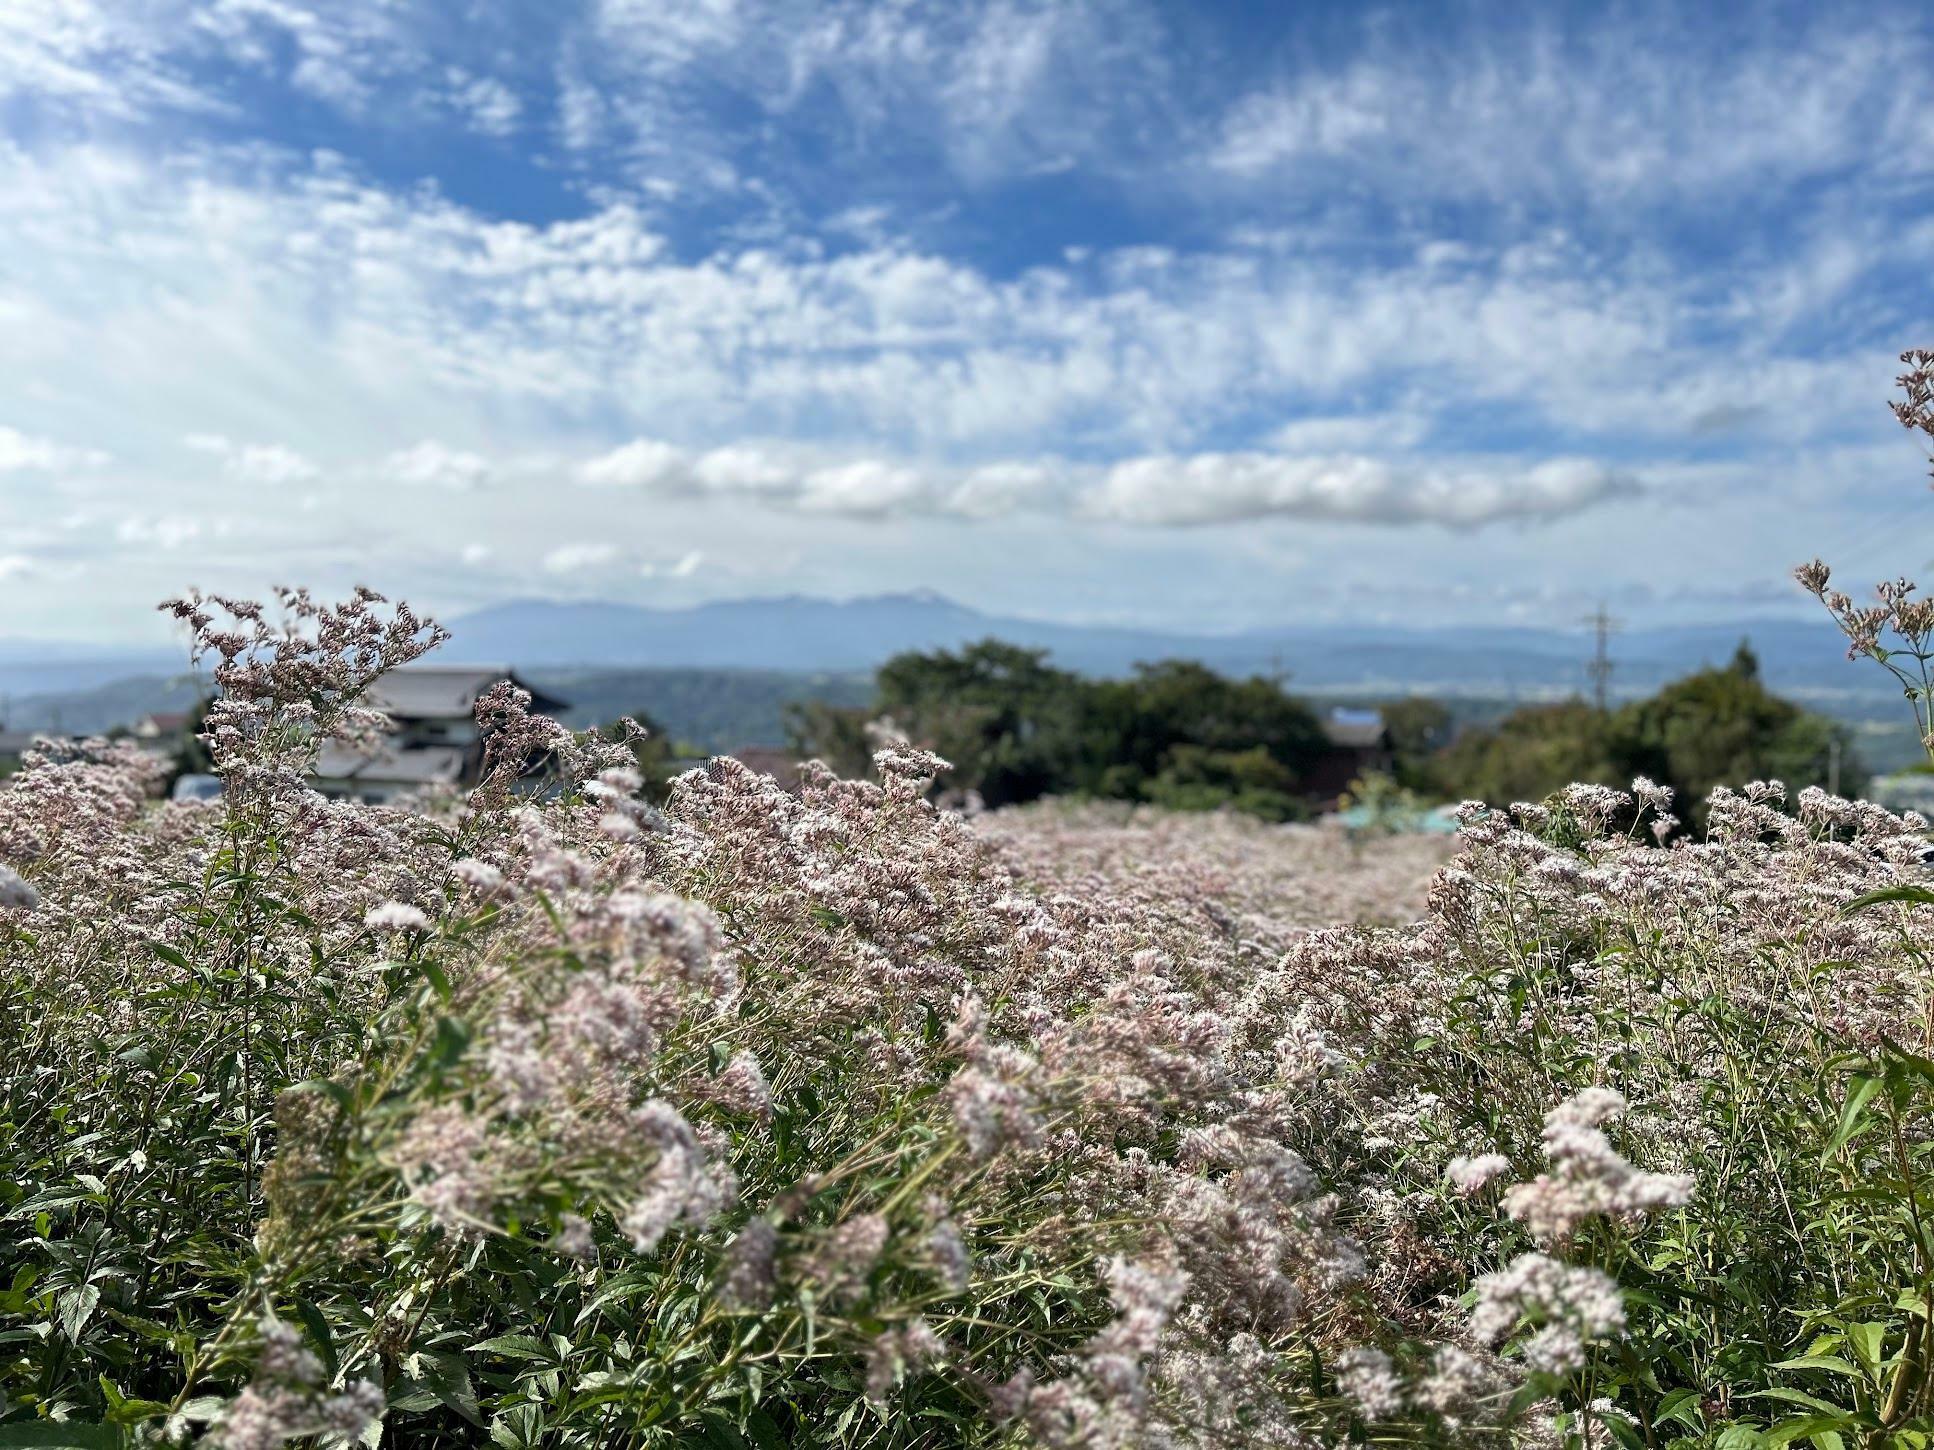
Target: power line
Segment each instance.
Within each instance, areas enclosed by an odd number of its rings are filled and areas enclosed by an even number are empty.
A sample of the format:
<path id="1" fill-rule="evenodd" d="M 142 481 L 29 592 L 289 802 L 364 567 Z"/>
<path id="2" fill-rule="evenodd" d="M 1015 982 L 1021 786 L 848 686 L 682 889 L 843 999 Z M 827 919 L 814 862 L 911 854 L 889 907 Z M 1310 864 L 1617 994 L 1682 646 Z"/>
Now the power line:
<path id="1" fill-rule="evenodd" d="M 1593 613 L 1584 617 L 1582 622 L 1593 628 L 1594 634 L 1594 653 L 1587 666 L 1587 673 L 1592 683 L 1596 709 L 1602 714 L 1608 710 L 1610 677 L 1614 668 L 1608 649 L 1610 635 L 1620 627 L 1620 621 L 1610 616 L 1602 600 Z"/>

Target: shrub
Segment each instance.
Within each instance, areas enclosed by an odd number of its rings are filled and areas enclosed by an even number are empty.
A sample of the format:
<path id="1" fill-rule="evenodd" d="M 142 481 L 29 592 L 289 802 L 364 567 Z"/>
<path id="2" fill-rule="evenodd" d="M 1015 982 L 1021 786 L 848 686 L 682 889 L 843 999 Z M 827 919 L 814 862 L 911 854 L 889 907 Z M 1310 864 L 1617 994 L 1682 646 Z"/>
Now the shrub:
<path id="1" fill-rule="evenodd" d="M 677 781 L 661 813 L 641 801 L 629 743 L 567 735 L 506 684 L 478 703 L 489 737 L 486 779 L 465 801 L 423 813 L 321 800 L 302 781 L 325 737 L 374 738 L 383 722 L 363 703 L 377 674 L 435 644 L 436 628 L 366 592 L 334 608 L 291 592 L 280 619 L 242 601 L 178 601 L 222 687 L 206 736 L 227 789 L 219 804 L 151 804 L 141 758 L 101 743 L 70 759 L 37 758 L 0 798 L 0 984 L 9 1036 L 0 1068 L 0 1213 L 20 1231 L 0 1239 L 1 1416 L 240 1446 L 387 1433 L 410 1443 L 978 1443 L 1006 1432 L 1064 1446 L 1141 1443 L 1153 1435 L 1284 1444 L 1328 1437 L 1361 1412 L 1323 1368 L 1365 1322 L 1362 1248 L 1335 1222 L 1341 1200 L 1298 1150 L 1313 1084 L 1301 1029 L 1233 1010 L 1248 958 L 1197 920 L 1126 896 L 1038 896 L 925 795 L 939 759 L 903 748 L 881 754 L 876 785 L 811 774 L 796 796 L 724 759 Z"/>

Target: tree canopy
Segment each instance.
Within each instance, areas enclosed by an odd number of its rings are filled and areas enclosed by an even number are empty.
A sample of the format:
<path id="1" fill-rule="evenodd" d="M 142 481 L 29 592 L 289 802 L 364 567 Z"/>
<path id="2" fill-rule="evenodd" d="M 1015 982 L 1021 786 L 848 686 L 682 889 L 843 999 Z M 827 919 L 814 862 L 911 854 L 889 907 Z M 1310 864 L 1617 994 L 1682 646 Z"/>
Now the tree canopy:
<path id="1" fill-rule="evenodd" d="M 1145 663 L 1124 679 L 1091 680 L 1048 665 L 1045 652 L 988 640 L 953 651 L 905 652 L 881 667 L 875 713 L 954 763 L 942 786 L 977 793 L 989 807 L 1017 803 L 1052 794 L 1080 794 L 1199 808 L 1230 805 L 1278 820 L 1308 813 L 1298 790 L 1312 763 L 1330 747 L 1312 710 L 1265 676 L 1233 680 L 1192 661 Z M 790 719 L 796 746 L 848 769 L 863 737 L 857 712 L 820 707 L 795 711 Z"/>

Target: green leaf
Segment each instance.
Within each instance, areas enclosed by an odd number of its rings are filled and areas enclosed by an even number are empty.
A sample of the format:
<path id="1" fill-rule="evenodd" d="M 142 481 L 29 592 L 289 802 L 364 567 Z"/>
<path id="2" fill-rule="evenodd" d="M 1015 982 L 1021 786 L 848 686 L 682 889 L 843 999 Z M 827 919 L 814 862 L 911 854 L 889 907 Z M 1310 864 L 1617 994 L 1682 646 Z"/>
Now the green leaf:
<path id="1" fill-rule="evenodd" d="M 777 1424 L 763 1409 L 755 1406 L 746 1417 L 744 1428 L 747 1435 L 760 1450 L 786 1450 L 786 1441 Z"/>
<path id="2" fill-rule="evenodd" d="M 437 1067 L 450 1067 L 462 1058 L 471 1038 L 471 1030 L 466 1022 L 454 1017 L 443 1016 L 437 1022 L 432 1061 Z"/>
<path id="3" fill-rule="evenodd" d="M 100 1290 L 97 1285 L 89 1284 L 63 1290 L 56 1299 L 56 1318 L 69 1341 L 77 1342 L 81 1332 L 100 1300 Z"/>
<path id="4" fill-rule="evenodd" d="M 425 958 L 415 963 L 430 981 L 443 1001 L 448 1002 L 452 995 L 452 988 L 447 975 L 441 965 L 432 959 Z"/>
<path id="5" fill-rule="evenodd" d="M 196 970 L 194 964 L 177 949 L 160 942 L 150 942 L 147 947 L 157 957 L 170 964 L 192 973 Z"/>
<path id="6" fill-rule="evenodd" d="M 1825 1163 L 1869 1124 L 1866 1121 L 1866 1108 L 1882 1086 L 1881 1078 L 1864 1074 L 1857 1074 L 1852 1077 L 1837 1125 L 1821 1155 L 1821 1163 Z"/>
<path id="7" fill-rule="evenodd" d="M 1853 1417 L 1842 1414 L 1822 1415 L 1795 1418 L 1783 1421 L 1764 1432 L 1758 1437 L 1758 1444 L 1770 1447 L 1784 1446 L 1802 1438 L 1818 1437 L 1845 1429 L 1857 1429 L 1859 1424 Z"/>
<path id="8" fill-rule="evenodd" d="M 558 1363 L 558 1357 L 548 1345 L 532 1336 L 517 1334 L 488 1339 L 469 1346 L 471 1353 L 489 1353 L 511 1358 L 529 1359 L 547 1363 Z"/>
<path id="9" fill-rule="evenodd" d="M 1749 1392 L 1743 1398 L 1761 1398 L 1799 1405 L 1822 1413 L 1836 1415 L 1846 1413 L 1843 1408 L 1819 1397 L 1802 1391 L 1783 1387 L 1775 1387 L 1760 1391 Z"/>
<path id="10" fill-rule="evenodd" d="M 298 1297 L 295 1301 L 296 1312 L 307 1330 L 312 1344 L 324 1363 L 327 1376 L 332 1380 L 339 1365 L 332 1335 L 326 1320 L 318 1308 L 308 1300 Z"/>
<path id="11" fill-rule="evenodd" d="M 1859 1376 L 1861 1372 L 1854 1364 L 1839 1356 L 1809 1354 L 1770 1364 L 1767 1368 L 1777 1370 L 1817 1370 L 1851 1376 Z"/>
<path id="12" fill-rule="evenodd" d="M 422 1367 L 420 1382 L 433 1393 L 439 1401 L 472 1423 L 481 1426 L 483 1421 L 468 1369 L 461 1355 L 445 1351 L 421 1351 L 417 1358 Z"/>
<path id="13" fill-rule="evenodd" d="M 1842 908 L 1842 914 L 1851 914 L 1879 904 L 1896 903 L 1921 905 L 1934 903 L 1934 890 L 1920 885 L 1903 884 L 1879 889 L 1854 898 Z"/>
<path id="14" fill-rule="evenodd" d="M 1844 1332 L 1847 1340 L 1864 1369 L 1870 1374 L 1878 1372 L 1884 1360 L 1883 1349 L 1887 1325 L 1875 1322 L 1861 1322 L 1847 1325 Z"/>
<path id="15" fill-rule="evenodd" d="M 1694 1389 L 1679 1389 L 1669 1393 L 1661 1399 L 1653 1415 L 1654 1422 L 1677 1422 L 1696 1429 L 1700 1421 L 1699 1409 L 1702 1393 Z"/>
<path id="16" fill-rule="evenodd" d="M 133 1424 L 168 1415 L 170 1408 L 168 1404 L 159 1401 L 144 1399 L 123 1399 L 113 1406 L 108 1417 L 110 1422 L 118 1425 Z"/>

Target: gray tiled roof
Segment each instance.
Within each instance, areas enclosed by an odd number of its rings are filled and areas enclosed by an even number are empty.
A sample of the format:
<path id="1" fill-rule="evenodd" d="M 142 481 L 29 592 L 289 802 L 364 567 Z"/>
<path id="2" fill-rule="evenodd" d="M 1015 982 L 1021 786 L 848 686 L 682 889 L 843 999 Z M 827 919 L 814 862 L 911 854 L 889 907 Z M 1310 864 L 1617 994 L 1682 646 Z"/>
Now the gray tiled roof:
<path id="1" fill-rule="evenodd" d="M 371 690 L 371 703 L 398 719 L 470 719 L 478 698 L 500 681 L 508 680 L 533 694 L 533 709 L 548 713 L 562 709 L 567 704 L 518 679 L 509 666 L 443 665 L 412 665 L 396 669 L 383 676 Z"/>
<path id="2" fill-rule="evenodd" d="M 314 775 L 321 780 L 352 780 L 360 783 L 414 785 L 457 783 L 462 774 L 466 752 L 462 747 L 436 745 L 403 749 L 386 749 L 374 755 L 354 751 L 339 743 L 331 742 L 323 746 Z"/>

